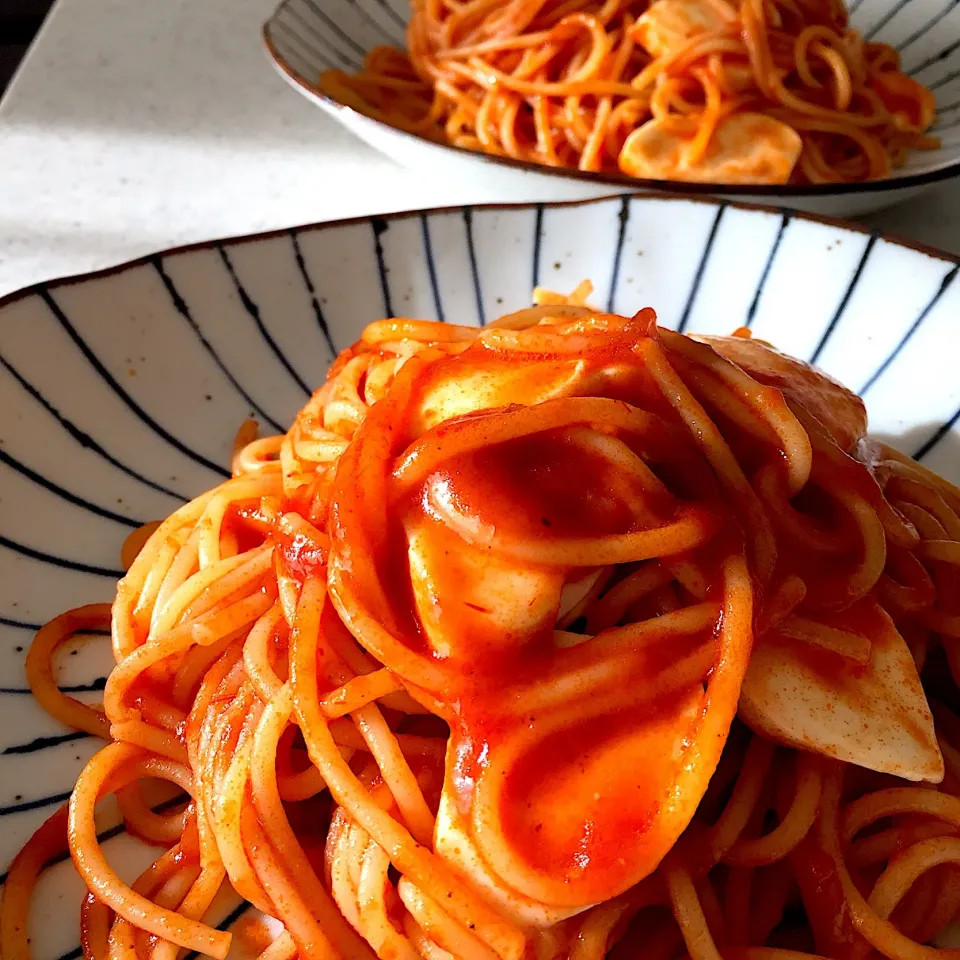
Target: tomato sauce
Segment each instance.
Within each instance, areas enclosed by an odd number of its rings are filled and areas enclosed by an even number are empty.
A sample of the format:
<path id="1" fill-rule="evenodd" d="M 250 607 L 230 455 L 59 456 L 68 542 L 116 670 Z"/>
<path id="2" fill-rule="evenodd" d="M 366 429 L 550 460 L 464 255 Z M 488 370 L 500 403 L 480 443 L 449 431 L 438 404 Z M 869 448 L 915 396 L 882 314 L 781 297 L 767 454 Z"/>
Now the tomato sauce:
<path id="1" fill-rule="evenodd" d="M 716 656 L 716 610 L 703 630 L 614 636 L 561 650 L 554 637 L 562 588 L 584 575 L 576 552 L 564 563 L 537 559 L 570 543 L 587 545 L 668 525 L 694 500 L 727 517 L 713 474 L 687 432 L 654 417 L 646 434 L 579 422 L 443 456 L 443 441 L 462 419 L 483 434 L 485 425 L 474 406 L 511 398 L 534 402 L 576 382 L 591 396 L 611 396 L 663 415 L 669 408 L 623 339 L 587 356 L 522 365 L 471 349 L 451 363 L 437 360 L 413 384 L 405 411 L 375 406 L 345 457 L 362 459 L 369 489 L 337 501 L 337 519 L 345 524 L 335 548 L 353 556 L 358 540 L 348 536 L 354 517 L 362 517 L 383 599 L 381 623 L 412 653 L 425 657 L 441 672 L 426 701 L 451 724 L 447 780 L 458 822 L 468 835 L 496 835 L 521 869 L 569 888 L 562 899 L 584 904 L 611 896 L 656 867 L 685 824 L 666 826 L 675 783 L 688 757 L 704 708 L 704 683 Z M 389 479 L 414 441 L 441 420 L 438 439 L 418 457 L 428 471 L 393 501 Z M 366 435 L 374 417 L 381 462 L 374 477 Z M 664 677 L 690 660 L 689 675 L 661 691 Z M 705 531 L 709 560 L 731 549 L 728 537 L 720 547 L 711 542 Z M 303 562 L 293 543 L 284 554 L 288 566 Z M 377 502 L 381 482 L 388 504 Z M 370 510 L 360 513 L 365 491 Z"/>

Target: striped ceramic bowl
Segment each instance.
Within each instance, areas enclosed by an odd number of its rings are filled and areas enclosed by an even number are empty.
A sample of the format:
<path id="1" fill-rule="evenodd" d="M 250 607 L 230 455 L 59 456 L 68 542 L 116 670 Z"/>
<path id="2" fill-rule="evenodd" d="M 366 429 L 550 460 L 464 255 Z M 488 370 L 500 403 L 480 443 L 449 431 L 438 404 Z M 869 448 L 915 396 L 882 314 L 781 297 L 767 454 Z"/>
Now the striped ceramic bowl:
<path id="1" fill-rule="evenodd" d="M 682 189 L 687 194 L 718 194 L 715 185 L 632 179 L 624 176 L 542 167 L 529 162 L 485 155 L 437 143 L 366 117 L 320 93 L 315 84 L 323 69 L 358 70 L 368 49 L 381 44 L 403 45 L 410 0 L 283 0 L 262 30 L 268 53 L 281 74 L 289 83 L 363 140 L 408 167 L 451 179 L 482 176 L 486 185 L 504 190 L 503 196 L 522 196 L 525 180 L 545 177 L 570 181 L 579 196 L 604 196 L 614 191 Z M 722 188 L 724 198 L 775 204 L 836 216 L 861 214 L 900 202 L 934 183 L 960 174 L 960 4 L 955 0 L 853 0 L 849 4 L 852 21 L 868 39 L 889 43 L 901 53 L 903 69 L 933 90 L 939 112 L 932 133 L 942 139 L 940 149 L 915 153 L 890 179 L 863 184 L 836 184 L 798 188 L 789 186 L 734 186 Z"/>
<path id="2" fill-rule="evenodd" d="M 63 728 L 35 704 L 26 685 L 24 659 L 36 626 L 66 609 L 114 596 L 122 541 L 139 524 L 163 517 L 228 474 L 233 436 L 243 419 L 256 416 L 265 432 L 283 431 L 318 383 L 335 353 L 355 341 L 366 323 L 392 313 L 473 325 L 529 303 L 531 287 L 538 284 L 565 291 L 591 277 L 596 305 L 627 314 L 653 304 L 666 327 L 721 334 L 743 324 L 798 357 L 808 359 L 864 395 L 874 431 L 955 481 L 960 480 L 960 286 L 957 260 L 842 225 L 789 213 L 704 201 L 627 196 L 581 204 L 452 209 L 335 223 L 165 252 L 106 272 L 38 286 L 0 300 L 0 722 L 0 876 L 24 841 L 64 800 L 98 740 Z M 68 860 L 48 870 L 38 889 L 31 931 L 36 960 L 78 958 L 78 912 L 83 889 Z M 98 700 L 112 662 L 106 636 L 73 642 L 57 659 L 57 681 L 76 698 Z M 107 856 L 126 877 L 153 857 L 120 827 L 116 812 L 105 803 L 100 828 Z M 237 902 L 226 899 L 217 906 L 223 924 L 237 920 Z"/>

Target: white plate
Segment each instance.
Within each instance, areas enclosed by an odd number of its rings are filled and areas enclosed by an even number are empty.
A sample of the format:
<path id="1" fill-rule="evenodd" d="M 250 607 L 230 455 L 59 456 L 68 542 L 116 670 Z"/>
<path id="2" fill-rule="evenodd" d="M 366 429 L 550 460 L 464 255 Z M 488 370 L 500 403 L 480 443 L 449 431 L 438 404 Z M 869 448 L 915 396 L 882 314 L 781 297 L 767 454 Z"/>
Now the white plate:
<path id="1" fill-rule="evenodd" d="M 528 162 L 479 154 L 440 144 L 364 116 L 318 92 L 315 86 L 321 72 L 330 68 L 356 72 L 369 48 L 380 45 L 403 46 L 411 0 L 282 0 L 263 28 L 263 38 L 272 61 L 286 81 L 367 143 L 406 166 L 452 180 L 474 177 L 513 196 L 522 195 L 531 178 L 547 178 L 568 188 L 565 197 L 593 197 L 642 189 L 720 195 L 728 199 L 775 204 L 832 216 L 852 216 L 884 208 L 915 195 L 929 185 L 960 174 L 960 6 L 953 0 L 848 0 L 852 23 L 870 40 L 887 42 L 901 54 L 903 70 L 934 90 L 938 113 L 932 132 L 943 140 L 940 150 L 917 152 L 891 178 L 866 184 L 807 187 L 727 187 L 721 191 L 712 185 L 633 179 L 623 176 L 542 167 Z"/>
<path id="2" fill-rule="evenodd" d="M 779 212 L 679 199 L 622 197 L 584 204 L 462 209 L 351 221 L 172 251 L 106 272 L 38 287 L 0 301 L 0 780 L 0 872 L 31 833 L 60 805 L 97 741 L 65 730 L 36 707 L 26 687 L 23 660 L 35 626 L 73 605 L 112 598 L 121 543 L 135 525 L 161 516 L 226 476 L 233 434 L 251 412 L 269 427 L 283 428 L 321 380 L 333 353 L 355 341 L 365 323 L 391 313 L 475 324 L 527 303 L 534 283 L 568 291 L 585 277 L 595 282 L 594 302 L 625 314 L 653 304 L 665 326 L 725 334 L 741 324 L 865 393 L 873 429 L 953 480 L 960 480 L 960 376 L 960 287 L 957 260 L 831 223 Z M 40 885 L 33 928 L 37 960 L 60 958 L 76 948 L 81 887 L 68 862 L 50 871 Z M 106 637 L 60 658 L 60 683 L 82 689 L 100 686 L 110 663 Z M 133 840 L 118 832 L 106 844 L 110 857 L 129 873 L 148 856 Z M 107 809 L 101 829 L 114 827 Z"/>

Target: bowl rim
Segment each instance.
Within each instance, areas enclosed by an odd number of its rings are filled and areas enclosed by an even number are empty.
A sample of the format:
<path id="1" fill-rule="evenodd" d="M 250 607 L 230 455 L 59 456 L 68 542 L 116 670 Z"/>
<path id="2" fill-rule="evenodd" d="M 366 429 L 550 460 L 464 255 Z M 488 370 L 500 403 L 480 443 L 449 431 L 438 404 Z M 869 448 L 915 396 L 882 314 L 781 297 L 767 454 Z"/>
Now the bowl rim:
<path id="1" fill-rule="evenodd" d="M 57 288 L 109 277 L 152 262 L 157 258 L 215 249 L 220 245 L 238 245 L 258 242 L 302 232 L 367 223 L 377 220 L 391 221 L 418 218 L 422 216 L 455 213 L 468 210 L 476 213 L 527 210 L 537 211 L 589 206 L 616 201 L 627 205 L 633 198 L 662 203 L 691 202 L 718 209 L 730 209 L 775 215 L 790 219 L 811 222 L 884 241 L 960 268 L 960 255 L 892 232 L 874 230 L 860 222 L 839 217 L 806 212 L 783 206 L 745 201 L 732 201 L 700 194 L 661 190 L 656 192 L 632 191 L 572 200 L 463 204 L 407 209 L 386 213 L 373 213 L 344 218 L 316 221 L 263 231 L 224 236 L 165 248 L 95 270 L 63 275 L 33 283 L 0 296 L 0 323 L 5 308 L 21 300 Z"/>
<path id="2" fill-rule="evenodd" d="M 856 183 L 840 183 L 813 185 L 754 185 L 710 183 L 635 178 L 622 174 L 607 174 L 562 167 L 553 167 L 515 158 L 486 153 L 432 140 L 421 134 L 413 133 L 372 118 L 341 103 L 311 85 L 287 63 L 270 36 L 270 29 L 288 0 L 281 0 L 270 16 L 261 26 L 261 36 L 268 58 L 285 79 L 306 96 L 319 101 L 333 113 L 346 114 L 357 121 L 387 128 L 400 136 L 459 156 L 527 172 L 619 188 L 626 187 L 660 193 L 675 193 L 679 187 L 686 194 L 716 196 L 778 198 L 796 197 L 800 198 L 846 196 L 920 187 L 960 176 L 960 157 L 935 170 Z"/>

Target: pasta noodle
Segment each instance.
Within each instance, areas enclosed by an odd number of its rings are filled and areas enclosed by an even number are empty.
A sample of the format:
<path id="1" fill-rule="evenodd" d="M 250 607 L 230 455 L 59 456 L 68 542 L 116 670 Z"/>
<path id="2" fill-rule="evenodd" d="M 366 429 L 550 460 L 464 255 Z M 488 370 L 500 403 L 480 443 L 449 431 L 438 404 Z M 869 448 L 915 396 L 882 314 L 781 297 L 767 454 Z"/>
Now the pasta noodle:
<path id="1" fill-rule="evenodd" d="M 341 103 L 398 128 L 467 149 L 550 166 L 644 178 L 736 184 L 807 184 L 848 183 L 885 178 L 904 163 L 910 150 L 937 148 L 940 142 L 927 134 L 936 110 L 932 92 L 900 71 L 898 52 L 884 43 L 866 42 L 850 25 L 840 0 L 413 0 L 405 51 L 383 46 L 372 48 L 356 76 L 329 69 L 319 76 L 319 89 Z"/>
<path id="2" fill-rule="evenodd" d="M 0 956 L 28 960 L 30 895 L 44 866 L 67 849 L 89 892 L 81 914 L 81 944 L 88 960 L 175 960 L 182 949 L 224 960 L 233 935 L 210 924 L 211 904 L 225 886 L 280 924 L 281 933 L 253 937 L 263 960 L 381 957 L 385 960 L 596 960 L 640 955 L 665 960 L 947 959 L 954 954 L 930 945 L 960 914 L 960 656 L 960 491 L 889 447 L 867 439 L 861 400 L 814 370 L 747 336 L 693 338 L 659 328 L 652 309 L 626 319 L 589 308 L 587 283 L 568 297 L 537 291 L 536 304 L 478 329 L 394 317 L 371 325 L 339 359 L 285 437 L 261 438 L 245 423 L 233 457 L 233 477 L 131 540 L 112 612 L 100 604 L 63 614 L 39 632 L 26 662 L 31 689 L 55 718 L 111 741 L 84 768 L 69 803 L 43 825 L 12 863 L 0 906 Z M 64 639 L 110 622 L 116 662 L 98 709 L 58 691 L 52 657 Z M 128 831 L 159 848 L 158 859 L 129 886 L 115 873 L 97 839 L 95 807 L 113 793 Z M 172 783 L 177 796 L 154 808 L 141 788 L 150 779 Z"/>

